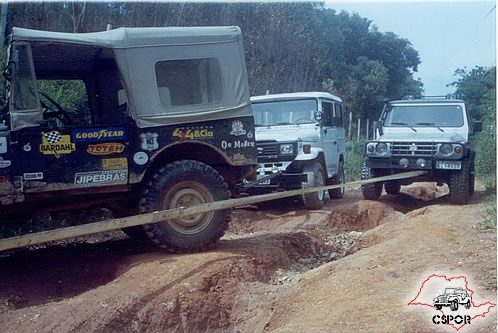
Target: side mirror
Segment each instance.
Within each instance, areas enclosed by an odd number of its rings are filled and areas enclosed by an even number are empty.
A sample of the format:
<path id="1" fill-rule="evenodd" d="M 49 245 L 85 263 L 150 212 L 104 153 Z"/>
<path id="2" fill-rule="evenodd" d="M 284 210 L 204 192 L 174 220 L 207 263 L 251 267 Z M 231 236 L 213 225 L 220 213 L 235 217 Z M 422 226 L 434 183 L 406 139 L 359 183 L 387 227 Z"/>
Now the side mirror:
<path id="1" fill-rule="evenodd" d="M 383 135 L 382 126 L 381 122 L 379 121 L 374 121 L 373 123 L 374 139 L 376 139 L 379 137 L 377 136 Z"/>
<path id="2" fill-rule="evenodd" d="M 321 121 L 323 118 L 323 112 L 319 111 L 314 111 L 314 118 L 317 122 L 321 122 Z"/>
<path id="3" fill-rule="evenodd" d="M 472 124 L 473 128 L 473 132 L 475 133 L 482 132 L 482 121 L 473 121 Z"/>

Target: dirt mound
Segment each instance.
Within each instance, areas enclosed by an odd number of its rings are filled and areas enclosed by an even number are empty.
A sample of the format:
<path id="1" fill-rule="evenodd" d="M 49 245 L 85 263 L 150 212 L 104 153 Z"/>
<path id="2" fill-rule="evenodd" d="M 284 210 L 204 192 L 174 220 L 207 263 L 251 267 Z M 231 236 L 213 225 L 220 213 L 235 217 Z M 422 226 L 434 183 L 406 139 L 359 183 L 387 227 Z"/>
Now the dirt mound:
<path id="1" fill-rule="evenodd" d="M 64 247 L 54 246 L 0 258 L 0 327 L 3 332 L 178 332 L 257 332 L 270 331 L 281 332 L 364 331 L 371 332 L 430 331 L 434 328 L 420 322 L 421 315 L 407 310 L 408 297 L 422 275 L 435 271 L 471 273 L 482 297 L 489 297 L 496 302 L 496 283 L 496 234 L 479 228 L 479 222 L 485 211 L 478 194 L 468 206 L 453 206 L 446 204 L 444 195 L 430 199 L 423 190 L 407 187 L 400 196 L 384 195 L 379 202 L 362 200 L 359 190 L 348 191 L 343 200 L 329 201 L 324 209 L 315 211 L 295 210 L 295 206 L 284 202 L 265 208 L 250 206 L 235 210 L 233 223 L 217 248 L 204 253 L 173 255 L 131 241 L 121 235 L 115 241 L 71 244 Z M 489 325 L 471 325 L 485 331 L 494 325 L 490 319 Z"/>

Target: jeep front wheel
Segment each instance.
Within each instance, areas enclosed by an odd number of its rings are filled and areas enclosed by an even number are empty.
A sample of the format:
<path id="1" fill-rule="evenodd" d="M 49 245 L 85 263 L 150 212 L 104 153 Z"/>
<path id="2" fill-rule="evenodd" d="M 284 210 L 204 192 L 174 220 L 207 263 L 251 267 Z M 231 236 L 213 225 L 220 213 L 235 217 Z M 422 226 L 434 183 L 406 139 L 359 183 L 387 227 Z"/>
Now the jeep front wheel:
<path id="1" fill-rule="evenodd" d="M 316 162 L 310 165 L 305 165 L 303 169 L 303 173 L 307 174 L 308 178 L 308 182 L 303 182 L 303 188 L 306 189 L 307 188 L 320 187 L 324 186 L 325 182 L 325 178 L 323 169 L 320 163 Z M 303 200 L 305 208 L 311 210 L 316 209 L 320 209 L 324 206 L 325 198 L 325 190 L 303 194 Z"/>
<path id="2" fill-rule="evenodd" d="M 228 186 L 220 174 L 210 166 L 201 162 L 190 160 L 185 160 L 172 163 L 159 170 L 149 181 L 140 203 L 140 211 L 143 213 L 182 207 L 188 207 L 199 204 L 227 199 L 231 196 Z M 180 217 L 144 226 L 144 230 L 151 241 L 160 247 L 172 252 L 186 252 L 201 251 L 207 249 L 216 243 L 224 234 L 231 216 L 231 210 L 219 210 L 193 215 Z"/>
<path id="3" fill-rule="evenodd" d="M 378 200 L 380 197 L 382 192 L 383 184 L 382 182 L 374 182 L 376 183 L 362 184 L 361 188 L 364 199 L 371 200 Z M 366 161 L 363 161 L 361 172 L 361 180 L 366 180 L 374 178 L 378 176 L 375 170 L 371 168 L 366 166 Z"/>
<path id="4" fill-rule="evenodd" d="M 450 309 L 453 311 L 457 311 L 458 309 L 458 302 L 459 301 L 455 300 L 454 301 L 450 303 Z"/>

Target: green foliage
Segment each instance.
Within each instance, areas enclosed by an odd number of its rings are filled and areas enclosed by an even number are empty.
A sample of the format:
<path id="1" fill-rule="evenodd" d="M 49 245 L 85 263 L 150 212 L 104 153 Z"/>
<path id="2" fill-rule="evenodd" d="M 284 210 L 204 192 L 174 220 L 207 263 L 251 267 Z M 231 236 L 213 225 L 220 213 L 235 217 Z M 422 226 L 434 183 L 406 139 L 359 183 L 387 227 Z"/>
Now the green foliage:
<path id="1" fill-rule="evenodd" d="M 362 140 L 363 141 L 350 141 L 346 142 L 346 152 L 345 175 L 347 182 L 360 180 L 361 172 L 361 168 L 363 160 L 363 151 L 366 141 Z"/>
<path id="2" fill-rule="evenodd" d="M 473 143 L 476 153 L 476 177 L 480 179 L 487 188 L 487 195 L 486 204 L 488 216 L 484 225 L 485 228 L 491 227 L 495 228 L 497 216 L 496 213 L 496 158 L 496 67 L 488 68 L 480 67 L 476 67 L 469 71 L 465 69 L 458 69 L 454 74 L 460 78 L 451 85 L 457 87 L 456 92 L 460 97 L 466 101 L 472 119 L 480 119 L 483 123 L 483 131 L 474 135 Z"/>
<path id="3" fill-rule="evenodd" d="M 468 107 L 471 119 L 480 119 L 483 123 L 483 131 L 475 135 L 473 139 L 473 144 L 476 151 L 476 175 L 484 184 L 488 189 L 496 190 L 496 84 L 496 67 L 491 68 L 477 67 L 469 71 L 460 69 L 454 74 L 460 76 L 458 80 L 452 84 L 457 88 L 455 93 L 465 100 Z"/>
<path id="4" fill-rule="evenodd" d="M 420 63 L 418 54 L 409 41 L 391 33 L 380 32 L 371 25 L 371 21 L 358 15 L 325 8 L 322 2 L 227 2 L 223 3 L 211 2 L 200 3 L 182 2 L 140 2 L 136 1 L 118 2 L 82 2 L 61 1 L 57 2 L 15 2 L 9 5 L 7 31 L 15 26 L 45 30 L 71 32 L 89 32 L 105 30 L 109 22 L 113 27 L 168 26 L 193 26 L 236 25 L 241 27 L 245 41 L 245 51 L 251 95 L 288 92 L 321 90 L 324 85 L 328 86 L 348 102 L 348 109 L 354 112 L 355 116 L 376 119 L 384 98 L 397 98 L 407 94 L 420 95 L 422 91 L 421 83 L 413 80 L 412 74 Z"/>

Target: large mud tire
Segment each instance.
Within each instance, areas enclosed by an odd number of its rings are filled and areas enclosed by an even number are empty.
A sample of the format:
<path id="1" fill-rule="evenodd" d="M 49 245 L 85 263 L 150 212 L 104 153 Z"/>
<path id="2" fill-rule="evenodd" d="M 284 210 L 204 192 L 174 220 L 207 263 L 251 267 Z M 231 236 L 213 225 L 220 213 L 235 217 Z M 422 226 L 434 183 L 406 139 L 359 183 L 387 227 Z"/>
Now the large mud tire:
<path id="1" fill-rule="evenodd" d="M 325 175 L 322 167 L 320 163 L 316 162 L 311 164 L 305 165 L 302 172 L 308 175 L 308 181 L 303 183 L 303 188 L 305 189 L 315 187 L 320 187 L 325 186 Z M 325 200 L 325 190 L 303 194 L 302 197 L 305 209 L 314 210 L 323 208 Z"/>
<path id="2" fill-rule="evenodd" d="M 338 174 L 334 177 L 330 183 L 330 185 L 344 185 L 345 183 L 345 179 L 344 162 L 340 161 L 339 166 Z M 339 188 L 333 189 L 329 189 L 328 191 L 330 199 L 342 199 L 344 196 L 345 191 L 345 187 L 341 187 Z"/>
<path id="3" fill-rule="evenodd" d="M 378 182 L 374 183 L 365 184 L 361 185 L 361 188 L 364 199 L 371 200 L 378 200 L 382 194 L 383 184 L 382 182 Z M 376 171 L 377 170 L 372 169 L 366 165 L 366 161 L 363 161 L 361 172 L 361 180 L 366 180 L 374 178 L 379 176 Z"/>
<path id="4" fill-rule="evenodd" d="M 452 204 L 462 205 L 467 203 L 470 195 L 470 191 L 471 173 L 470 175 L 471 163 L 468 161 L 462 161 L 462 168 L 459 172 L 455 172 L 450 175 L 448 184 L 449 190 L 449 202 Z"/>
<path id="5" fill-rule="evenodd" d="M 190 160 L 184 160 L 172 163 L 159 170 L 149 181 L 140 203 L 140 211 L 143 213 L 180 207 L 188 207 L 198 204 L 222 200 L 230 198 L 230 192 L 226 183 L 221 175 L 210 166 L 201 162 Z M 180 253 L 202 251 L 212 247 L 225 233 L 231 216 L 231 210 L 219 210 L 170 220 L 152 224 L 145 225 L 144 229 L 147 235 L 153 243 L 171 252 Z"/>

